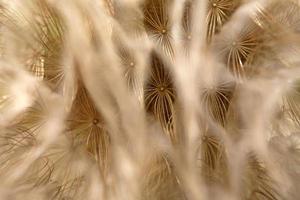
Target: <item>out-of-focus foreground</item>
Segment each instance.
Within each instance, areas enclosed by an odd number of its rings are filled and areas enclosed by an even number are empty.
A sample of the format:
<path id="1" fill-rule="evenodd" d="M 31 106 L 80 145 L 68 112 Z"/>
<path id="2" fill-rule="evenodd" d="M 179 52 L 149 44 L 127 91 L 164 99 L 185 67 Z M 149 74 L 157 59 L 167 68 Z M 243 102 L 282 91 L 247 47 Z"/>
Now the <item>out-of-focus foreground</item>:
<path id="1" fill-rule="evenodd" d="M 0 199 L 7 200 L 99 200 L 284 200 L 298 200 L 300 194 L 300 2 L 296 0 L 26 0 L 1 0 L 0 17 Z"/>

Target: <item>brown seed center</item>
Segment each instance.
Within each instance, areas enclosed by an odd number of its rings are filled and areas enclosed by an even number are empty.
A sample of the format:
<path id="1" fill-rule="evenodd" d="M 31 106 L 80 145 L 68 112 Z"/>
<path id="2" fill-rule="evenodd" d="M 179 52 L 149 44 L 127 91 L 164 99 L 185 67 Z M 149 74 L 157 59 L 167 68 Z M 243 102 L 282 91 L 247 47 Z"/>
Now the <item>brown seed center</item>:
<path id="1" fill-rule="evenodd" d="M 232 46 L 235 47 L 237 46 L 237 42 L 233 41 L 235 42 L 232 42 Z"/>
<path id="2" fill-rule="evenodd" d="M 99 120 L 96 118 L 93 119 L 93 124 L 96 125 L 99 123 Z"/>

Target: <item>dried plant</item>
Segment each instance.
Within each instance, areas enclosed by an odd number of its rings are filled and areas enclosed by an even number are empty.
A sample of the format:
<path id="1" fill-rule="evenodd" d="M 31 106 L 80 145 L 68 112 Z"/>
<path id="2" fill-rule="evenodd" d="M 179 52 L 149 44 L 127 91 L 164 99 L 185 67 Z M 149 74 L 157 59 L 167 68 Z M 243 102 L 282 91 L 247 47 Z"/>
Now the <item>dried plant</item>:
<path id="1" fill-rule="evenodd" d="M 254 0 L 250 1 L 232 0 L 185 0 L 181 1 L 163 0 L 120 1 L 104 0 L 27 0 L 1 0 L 0 8 L 0 199 L 50 199 L 54 200 L 79 199 L 109 199 L 185 200 L 208 199 L 226 200 L 231 199 L 254 200 L 295 200 L 299 198 L 300 172 L 300 144 L 299 140 L 300 114 L 299 60 L 300 46 L 300 3 L 295 0 Z"/>
<path id="2" fill-rule="evenodd" d="M 149 32 L 149 36 L 157 43 L 158 47 L 162 48 L 162 51 L 166 53 L 167 55 L 172 56 L 173 54 L 172 42 L 171 27 L 171 23 L 168 10 L 169 9 L 171 5 L 171 1 L 167 0 L 147 0 L 149 1 L 145 1 L 144 10 L 144 19 L 145 29 Z"/>
<path id="3" fill-rule="evenodd" d="M 210 41 L 214 35 L 215 33 L 219 32 L 222 26 L 223 26 L 233 13 L 238 5 L 240 4 L 240 0 L 209 0 L 208 3 L 207 25 L 207 37 L 208 41 Z"/>
<path id="4" fill-rule="evenodd" d="M 164 129 L 168 132 L 173 132 L 174 108 L 175 93 L 173 84 L 171 78 L 171 74 L 167 70 L 163 63 L 154 52 L 151 56 L 151 69 L 149 80 L 146 81 L 145 86 L 145 104 L 146 110 L 154 114 L 154 115 L 159 121 Z M 171 135 L 172 139 L 176 140 L 176 135 Z"/>
<path id="5" fill-rule="evenodd" d="M 95 106 L 90 98 L 88 93 L 82 84 L 79 84 L 77 94 L 72 108 L 70 112 L 70 116 L 67 120 L 68 127 L 68 131 L 74 138 L 74 142 L 86 146 L 87 151 L 91 153 L 95 159 L 99 164 L 100 171 L 105 173 L 109 165 L 109 159 L 110 139 L 109 134 L 106 129 L 103 119 Z"/>

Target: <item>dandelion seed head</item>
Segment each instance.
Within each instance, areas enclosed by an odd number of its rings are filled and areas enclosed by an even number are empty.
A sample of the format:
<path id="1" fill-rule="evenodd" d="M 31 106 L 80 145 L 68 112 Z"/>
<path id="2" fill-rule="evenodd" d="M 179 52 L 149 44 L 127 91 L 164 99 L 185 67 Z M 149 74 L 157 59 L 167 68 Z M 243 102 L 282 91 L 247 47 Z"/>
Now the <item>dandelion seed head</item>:
<path id="1" fill-rule="evenodd" d="M 166 0 L 124 1 L 103 0 L 99 1 L 66 0 L 66 2 L 46 0 L 0 2 L 1 42 L 0 83 L 0 199 L 21 199 L 86 200 L 103 199 L 111 200 L 126 199 L 176 199 L 180 200 L 211 199 L 248 199 L 298 200 L 299 166 L 300 90 L 299 83 L 299 3 L 294 0 L 243 1 L 237 0 L 180 1 Z"/>

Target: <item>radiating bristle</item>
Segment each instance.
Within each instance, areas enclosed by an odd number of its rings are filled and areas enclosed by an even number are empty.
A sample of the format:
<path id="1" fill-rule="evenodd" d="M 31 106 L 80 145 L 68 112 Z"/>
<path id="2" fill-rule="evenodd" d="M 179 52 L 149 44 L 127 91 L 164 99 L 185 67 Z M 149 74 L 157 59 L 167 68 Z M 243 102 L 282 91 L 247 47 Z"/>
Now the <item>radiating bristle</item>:
<path id="1" fill-rule="evenodd" d="M 24 56 L 25 64 L 26 68 L 40 79 L 46 81 L 52 89 L 56 90 L 62 83 L 64 70 L 60 62 L 62 52 L 63 40 L 63 25 L 57 13 L 45 2 L 37 0 L 35 5 L 36 11 L 32 15 L 27 17 L 21 13 L 18 13 L 13 10 L 8 10 L 4 12 L 2 17 L 9 22 L 4 24 L 15 35 L 17 40 L 22 40 L 28 52 L 21 56 Z M 31 40 L 30 42 L 23 38 L 22 32 L 26 32 Z M 20 24 L 20 19 L 24 20 L 23 24 Z M 28 25 L 24 27 L 24 22 Z"/>
<path id="2" fill-rule="evenodd" d="M 236 8 L 240 3 L 240 1 L 238 0 L 210 0 L 208 1 L 208 5 L 207 24 L 207 40 L 210 41 L 214 35 L 215 34 L 219 32 L 221 28 L 226 22 L 233 13 Z"/>
<path id="3" fill-rule="evenodd" d="M 253 61 L 253 58 L 260 47 L 261 43 L 263 42 L 262 37 L 263 32 L 250 20 L 245 27 L 241 27 L 237 30 L 232 31 L 229 27 L 222 32 L 220 34 L 213 44 L 215 45 L 217 53 L 222 57 L 223 61 L 227 66 L 230 71 L 239 79 L 245 79 L 247 71 L 252 70 L 248 68 L 250 68 Z"/>
<path id="4" fill-rule="evenodd" d="M 146 170 L 145 175 L 143 178 L 143 182 L 142 186 L 144 191 L 143 198 L 148 200 L 157 199 L 161 199 L 165 200 L 170 199 L 180 199 L 184 198 L 184 194 L 177 177 L 176 172 L 172 163 L 168 158 L 167 155 L 158 155 L 153 159 L 151 160 L 149 165 L 145 167 L 147 171 Z"/>
<path id="5" fill-rule="evenodd" d="M 298 0 L 125 0 L 66 0 L 62 1 L 48 0 L 1 0 L 0 5 L 0 200 L 32 199 L 47 200 L 143 200 L 239 200 L 298 200 L 300 187 L 300 84 L 300 5 Z"/>
<path id="6" fill-rule="evenodd" d="M 169 13 L 169 8 L 171 5 L 172 1 L 168 0 L 147 0 L 146 2 L 145 0 L 144 11 L 144 20 L 145 28 L 149 34 L 149 36 L 153 39 L 155 43 L 157 43 L 158 47 L 162 49 L 167 55 L 172 56 L 173 54 L 172 40 L 171 29 L 171 23 Z"/>
<path id="7" fill-rule="evenodd" d="M 216 85 L 212 85 L 204 88 L 202 94 L 201 100 L 203 105 L 203 109 L 205 109 L 206 113 L 214 120 L 224 126 L 227 120 L 226 117 L 229 105 L 234 92 L 234 83 L 230 82 L 231 81 L 226 81 Z"/>
<path id="8" fill-rule="evenodd" d="M 67 120 L 67 129 L 68 133 L 74 138 L 74 142 L 79 144 L 83 146 L 94 157 L 96 162 L 98 162 L 101 174 L 103 171 L 103 177 L 107 172 L 109 165 L 109 161 L 110 137 L 103 118 L 97 110 L 89 95 L 87 91 L 82 84 L 79 84 L 77 94 L 74 103 Z"/>
<path id="9" fill-rule="evenodd" d="M 154 114 L 155 118 L 161 123 L 164 129 L 168 130 L 170 124 L 172 128 L 173 121 L 174 109 L 175 91 L 172 78 L 170 73 L 164 64 L 163 64 L 161 60 L 154 52 L 151 57 L 150 70 L 150 75 L 145 85 L 145 104 L 146 110 Z M 174 136 L 170 135 L 172 139 L 175 139 Z"/>

